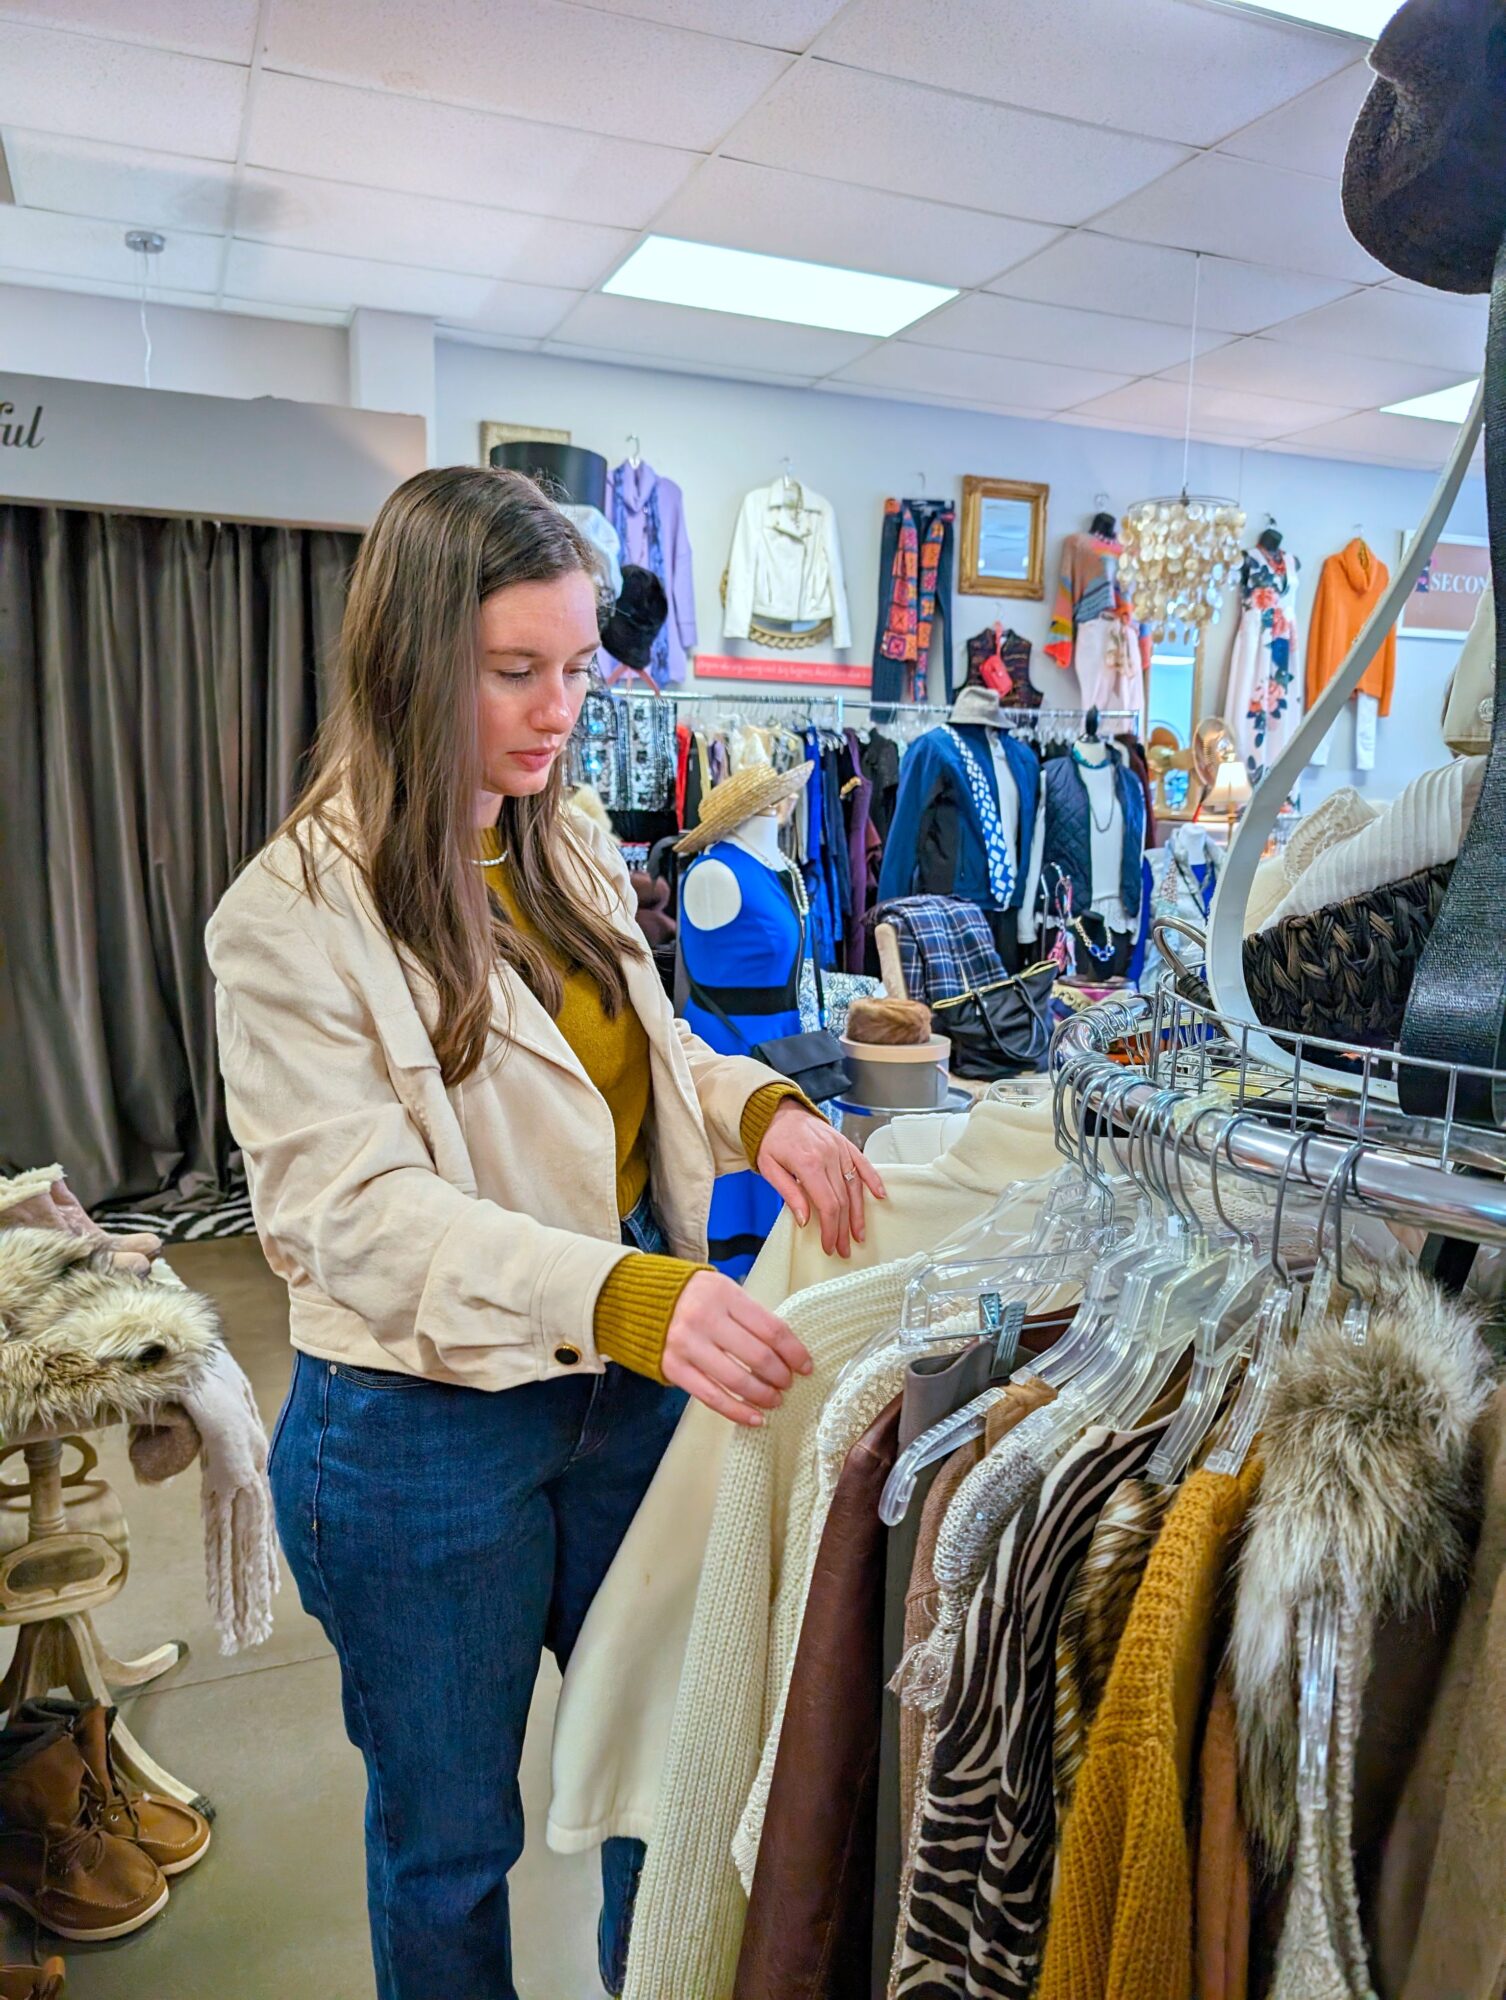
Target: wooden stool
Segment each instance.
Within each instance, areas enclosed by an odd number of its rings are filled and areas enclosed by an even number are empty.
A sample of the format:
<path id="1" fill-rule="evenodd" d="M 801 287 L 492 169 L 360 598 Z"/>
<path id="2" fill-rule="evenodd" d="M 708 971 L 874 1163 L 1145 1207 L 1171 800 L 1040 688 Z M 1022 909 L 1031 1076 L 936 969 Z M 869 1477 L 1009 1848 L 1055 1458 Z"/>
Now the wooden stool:
<path id="1" fill-rule="evenodd" d="M 22 1451 L 28 1475 L 25 1487 L 0 1481 L 0 1627 L 18 1627 L 14 1658 L 0 1686 L 0 1709 L 10 1715 L 26 1701 L 65 1687 L 77 1701 L 115 1706 L 116 1692 L 144 1687 L 175 1666 L 186 1656 L 186 1646 L 171 1642 L 134 1661 L 119 1661 L 102 1645 L 91 1614 L 121 1593 L 129 1570 L 128 1533 L 122 1508 L 107 1480 L 96 1475 L 97 1453 L 79 1436 L 38 1428 L 0 1448 L 0 1463 Z M 112 1751 L 120 1770 L 140 1788 L 206 1809 L 196 1789 L 174 1778 L 147 1755 L 119 1717 L 112 1731 Z M 64 1477 L 62 1460 L 69 1445 L 81 1452 L 81 1464 Z M 26 1498 L 25 1532 L 18 1537 L 18 1495 Z"/>

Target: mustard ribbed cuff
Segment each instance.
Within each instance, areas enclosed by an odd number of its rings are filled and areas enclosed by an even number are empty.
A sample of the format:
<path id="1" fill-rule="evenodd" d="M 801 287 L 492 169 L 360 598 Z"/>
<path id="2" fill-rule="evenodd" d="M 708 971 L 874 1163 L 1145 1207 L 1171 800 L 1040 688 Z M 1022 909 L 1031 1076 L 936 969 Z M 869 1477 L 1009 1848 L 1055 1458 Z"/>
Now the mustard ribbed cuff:
<path id="1" fill-rule="evenodd" d="M 820 1116 L 818 1109 L 792 1082 L 775 1082 L 761 1088 L 752 1095 L 745 1106 L 740 1123 L 740 1141 L 750 1166 L 756 1170 L 758 1154 L 774 1116 L 781 1103 L 792 1098 L 813 1114 Z"/>
<path id="2" fill-rule="evenodd" d="M 623 1258 L 608 1275 L 596 1301 L 593 1332 L 598 1352 L 638 1374 L 663 1383 L 662 1358 L 668 1327 L 681 1294 L 692 1276 L 713 1267 L 661 1255 L 634 1252 Z"/>

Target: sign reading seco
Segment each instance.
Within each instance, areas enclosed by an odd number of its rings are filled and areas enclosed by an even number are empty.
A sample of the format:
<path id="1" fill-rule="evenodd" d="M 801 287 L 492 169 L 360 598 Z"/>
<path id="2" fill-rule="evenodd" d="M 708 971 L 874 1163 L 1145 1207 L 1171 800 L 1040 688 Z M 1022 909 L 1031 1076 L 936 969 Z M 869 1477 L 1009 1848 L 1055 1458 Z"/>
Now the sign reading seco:
<path id="1" fill-rule="evenodd" d="M 1410 635 L 1461 638 L 1471 627 L 1480 600 L 1490 581 L 1490 553 L 1486 543 L 1453 539 L 1440 540 L 1405 606 L 1400 626 L 1402 633 Z"/>

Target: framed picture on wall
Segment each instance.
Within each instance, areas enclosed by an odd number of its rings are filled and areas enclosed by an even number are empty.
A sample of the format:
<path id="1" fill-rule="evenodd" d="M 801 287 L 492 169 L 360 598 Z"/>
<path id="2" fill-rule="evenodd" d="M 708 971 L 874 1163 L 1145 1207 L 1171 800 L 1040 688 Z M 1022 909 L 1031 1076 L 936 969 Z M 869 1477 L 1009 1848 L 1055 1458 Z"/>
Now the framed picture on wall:
<path id="1" fill-rule="evenodd" d="M 515 442 L 538 442 L 567 445 L 572 441 L 570 431 L 484 420 L 479 424 L 480 442 L 480 465 L 490 465 L 490 449 L 499 444 Z"/>
<path id="2" fill-rule="evenodd" d="M 1040 483 L 966 476 L 963 487 L 959 589 L 962 594 L 1038 600 L 1043 598 L 1048 485 Z"/>
<path id="3" fill-rule="evenodd" d="M 1469 630 L 1491 576 L 1489 545 L 1483 538 L 1451 536 L 1438 541 L 1404 607 L 1397 627 L 1402 636 L 1462 640 Z"/>

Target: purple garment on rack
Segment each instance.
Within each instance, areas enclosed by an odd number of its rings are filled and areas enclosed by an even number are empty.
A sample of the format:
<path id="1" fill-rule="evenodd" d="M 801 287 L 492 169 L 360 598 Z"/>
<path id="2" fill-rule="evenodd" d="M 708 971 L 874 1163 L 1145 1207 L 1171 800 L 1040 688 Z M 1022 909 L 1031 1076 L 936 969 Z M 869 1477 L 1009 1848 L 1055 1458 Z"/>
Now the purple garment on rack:
<path id="1" fill-rule="evenodd" d="M 605 513 L 617 530 L 622 546 L 622 561 L 650 568 L 664 586 L 670 605 L 667 621 L 655 644 L 651 667 L 652 677 L 662 685 L 686 680 L 688 656 L 697 641 L 692 555 L 685 524 L 683 494 L 676 482 L 659 476 L 644 460 L 636 466 L 626 460 L 608 475 Z"/>
<path id="2" fill-rule="evenodd" d="M 850 865 L 850 898 L 844 950 L 847 972 L 863 973 L 867 941 L 864 920 L 871 906 L 876 883 L 870 880 L 868 861 L 870 811 L 873 789 L 872 780 L 862 774 L 861 743 L 856 731 L 849 728 L 845 732 L 854 770 L 859 773 L 858 783 L 845 799 Z"/>

